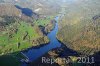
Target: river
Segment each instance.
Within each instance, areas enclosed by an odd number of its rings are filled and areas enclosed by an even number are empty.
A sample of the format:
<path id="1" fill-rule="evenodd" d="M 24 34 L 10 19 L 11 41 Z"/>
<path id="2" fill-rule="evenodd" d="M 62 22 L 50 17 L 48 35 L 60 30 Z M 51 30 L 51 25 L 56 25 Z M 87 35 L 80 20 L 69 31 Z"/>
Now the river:
<path id="1" fill-rule="evenodd" d="M 28 57 L 30 62 L 33 61 L 34 61 L 49 51 L 55 48 L 61 47 L 61 43 L 57 40 L 56 35 L 58 31 L 58 23 L 59 17 L 57 16 L 55 17 L 56 23 L 54 29 L 47 35 L 50 41 L 49 43 L 41 47 L 37 48 L 33 48 L 26 50 L 28 51 L 23 51 L 23 54 L 27 56 Z M 24 66 L 26 65 L 21 65 Z"/>

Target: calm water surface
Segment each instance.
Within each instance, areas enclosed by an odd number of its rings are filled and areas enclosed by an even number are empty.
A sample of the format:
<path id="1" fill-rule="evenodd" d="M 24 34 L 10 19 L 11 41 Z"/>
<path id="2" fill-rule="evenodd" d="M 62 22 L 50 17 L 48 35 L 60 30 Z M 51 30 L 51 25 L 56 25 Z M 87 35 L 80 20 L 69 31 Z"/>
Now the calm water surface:
<path id="1" fill-rule="evenodd" d="M 61 43 L 56 39 L 56 35 L 58 31 L 58 21 L 59 17 L 57 17 L 59 16 L 55 17 L 55 19 L 57 23 L 55 24 L 55 28 L 47 35 L 50 41 L 50 43 L 49 43 L 44 46 L 40 47 L 36 49 L 33 48 L 23 52 L 29 59 L 31 61 L 33 61 L 40 57 L 49 51 L 53 49 L 61 46 Z"/>

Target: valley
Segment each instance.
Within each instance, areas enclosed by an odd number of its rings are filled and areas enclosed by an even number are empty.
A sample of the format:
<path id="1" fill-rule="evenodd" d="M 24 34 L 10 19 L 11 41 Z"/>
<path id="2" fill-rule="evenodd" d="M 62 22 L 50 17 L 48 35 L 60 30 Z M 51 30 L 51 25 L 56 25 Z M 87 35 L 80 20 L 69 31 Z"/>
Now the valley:
<path id="1" fill-rule="evenodd" d="M 81 1 L 75 0 L 49 0 L 4 0 L 0 0 L 0 66 L 99 66 L 100 64 L 100 11 L 100 5 L 99 7 L 100 1 L 98 0 L 79 0 Z"/>

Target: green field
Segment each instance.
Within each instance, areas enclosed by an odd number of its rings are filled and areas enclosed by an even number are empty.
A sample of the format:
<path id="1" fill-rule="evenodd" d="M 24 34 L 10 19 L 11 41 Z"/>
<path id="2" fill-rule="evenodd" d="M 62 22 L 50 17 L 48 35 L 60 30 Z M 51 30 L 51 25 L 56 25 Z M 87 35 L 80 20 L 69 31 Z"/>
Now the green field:
<path id="1" fill-rule="evenodd" d="M 37 46 L 39 44 L 35 44 L 31 42 L 34 40 L 37 40 L 39 38 L 44 37 L 45 41 L 49 42 L 48 41 L 47 37 L 43 35 L 38 26 L 40 25 L 44 26 L 49 23 L 50 20 L 48 19 L 45 20 L 39 20 L 39 22 L 41 21 L 41 23 L 36 23 L 33 27 L 30 23 L 29 23 L 21 21 L 20 22 L 16 22 L 6 27 L 6 31 L 1 32 L 0 35 L 0 56 L 1 54 L 0 59 L 0 65 L 5 66 L 9 65 L 9 66 L 13 65 L 14 66 L 20 66 L 20 60 L 18 58 L 22 59 L 21 58 L 23 57 L 20 57 L 20 51 L 24 50 L 33 46 Z M 44 42 L 42 41 L 41 41 L 42 43 Z"/>
<path id="2" fill-rule="evenodd" d="M 32 46 L 31 40 L 36 39 L 40 37 L 41 37 L 36 31 L 37 27 L 35 27 L 37 26 L 33 27 L 29 24 L 24 22 L 20 22 L 20 24 L 16 23 L 17 27 L 13 28 L 13 30 L 15 29 L 16 32 L 11 31 L 10 29 L 12 29 L 12 28 L 10 28 L 15 26 L 7 27 L 8 31 L 3 32 L 1 36 L 0 37 L 0 54 L 3 54 L 11 52 L 19 51 L 27 48 Z M 21 46 L 18 46 L 19 45 Z"/>

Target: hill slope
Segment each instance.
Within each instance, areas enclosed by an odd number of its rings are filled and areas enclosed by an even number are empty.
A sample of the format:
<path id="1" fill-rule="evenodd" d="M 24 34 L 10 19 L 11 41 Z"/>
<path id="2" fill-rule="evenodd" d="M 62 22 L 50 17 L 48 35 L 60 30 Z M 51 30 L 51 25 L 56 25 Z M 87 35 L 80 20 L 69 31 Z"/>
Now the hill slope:
<path id="1" fill-rule="evenodd" d="M 57 36 L 59 40 L 72 49 L 73 49 L 83 54 L 87 55 L 91 55 L 95 53 L 96 52 L 100 51 L 100 6 L 99 8 L 100 1 L 98 0 L 93 0 L 95 1 L 89 0 L 81 0 L 79 1 L 75 0 L 75 2 L 67 4 L 66 7 L 67 5 L 66 10 L 66 14 L 62 20 L 62 22 L 59 22 L 59 29 L 58 36 Z"/>

